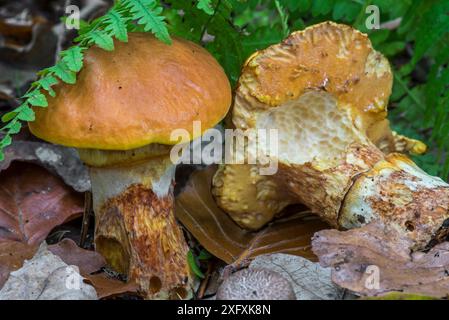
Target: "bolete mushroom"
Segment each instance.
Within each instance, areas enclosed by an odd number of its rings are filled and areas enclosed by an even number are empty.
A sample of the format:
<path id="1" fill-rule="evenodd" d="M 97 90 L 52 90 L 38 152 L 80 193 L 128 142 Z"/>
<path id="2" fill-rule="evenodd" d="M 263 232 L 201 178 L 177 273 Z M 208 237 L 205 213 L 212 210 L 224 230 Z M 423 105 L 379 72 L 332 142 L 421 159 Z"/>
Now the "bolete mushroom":
<path id="1" fill-rule="evenodd" d="M 326 22 L 293 34 L 280 44 L 272 46 L 253 55 L 246 63 L 239 81 L 232 116 L 234 125 L 241 129 L 277 129 L 279 136 L 278 154 L 271 158 L 279 163 L 279 170 L 275 175 L 262 178 L 273 181 L 277 188 L 271 187 L 271 191 L 305 205 L 334 227 L 352 228 L 378 218 L 395 226 L 414 241 L 417 248 L 422 248 L 446 230 L 442 227 L 449 216 L 449 186 L 438 178 L 429 176 L 416 167 L 409 159 L 393 152 L 423 153 L 427 147 L 421 142 L 401 136 L 391 131 L 388 124 L 386 108 L 392 85 L 392 74 L 387 60 L 379 53 L 373 50 L 367 36 L 347 26 Z M 248 208 L 238 208 L 229 205 L 230 200 L 239 202 L 235 197 L 231 198 L 223 192 L 232 189 L 231 185 L 243 183 L 226 174 L 229 169 L 225 168 L 218 172 L 214 180 L 220 182 L 213 187 L 218 203 L 223 209 L 232 208 L 231 216 L 236 220 L 243 216 L 248 220 Z M 265 191 L 261 188 L 255 192 L 259 196 Z M 259 188 L 260 181 L 254 187 Z"/>
<path id="2" fill-rule="evenodd" d="M 260 268 L 252 268 L 237 271 L 226 279 L 223 282 L 218 289 L 216 295 L 216 300 L 296 300 L 296 296 L 293 287 L 290 282 L 277 272 L 271 270 Z"/>
<path id="3" fill-rule="evenodd" d="M 108 52 L 92 46 L 86 53 L 84 67 L 79 74 L 76 85 L 59 84 L 55 89 L 56 98 L 48 97 L 49 108 L 35 108 L 36 120 L 29 123 L 30 131 L 38 137 L 54 143 L 77 148 L 81 158 L 90 168 L 95 216 L 95 247 L 106 259 L 113 268 L 136 281 L 147 298 L 184 298 L 190 289 L 191 276 L 187 261 L 187 246 L 181 229 L 177 224 L 173 212 L 173 193 L 175 166 L 169 155 L 172 145 L 178 142 L 171 140 L 171 132 L 176 129 L 186 129 L 193 140 L 193 120 L 201 121 L 202 131 L 214 126 L 225 116 L 231 103 L 231 91 L 229 82 L 222 68 L 206 50 L 191 42 L 175 38 L 172 45 L 166 45 L 150 35 L 141 33 L 129 34 L 129 43 L 116 42 L 114 52 Z"/>
<path id="4" fill-rule="evenodd" d="M 348 26 L 329 22 L 324 22 L 293 33 L 281 43 L 255 53 L 245 63 L 237 87 L 235 100 L 232 111 L 232 120 L 235 127 L 242 130 L 254 128 L 258 117 L 262 114 L 287 102 L 297 99 L 307 91 L 315 89 L 331 93 L 346 109 L 355 125 L 373 143 L 386 154 L 393 152 L 408 152 L 419 155 L 426 151 L 426 146 L 420 141 L 402 136 L 391 130 L 387 116 L 387 103 L 391 92 L 393 76 L 388 61 L 378 52 L 374 50 L 367 36 Z M 298 201 L 277 184 L 270 176 L 263 176 L 258 173 L 258 167 L 250 164 L 240 165 L 227 164 L 219 167 L 213 181 L 213 192 L 218 204 L 242 227 L 253 230 L 258 229 L 270 221 L 288 205 Z"/>

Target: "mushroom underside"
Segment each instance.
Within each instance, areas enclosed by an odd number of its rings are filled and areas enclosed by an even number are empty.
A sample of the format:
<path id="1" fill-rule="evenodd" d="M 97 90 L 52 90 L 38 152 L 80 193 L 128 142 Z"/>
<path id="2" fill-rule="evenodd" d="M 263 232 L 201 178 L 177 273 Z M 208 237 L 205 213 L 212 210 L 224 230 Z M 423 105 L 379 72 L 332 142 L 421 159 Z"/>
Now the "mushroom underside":
<path id="1" fill-rule="evenodd" d="M 444 226 L 449 216 L 449 185 L 439 178 L 430 176 L 420 169 L 406 156 L 394 153 L 387 156 L 369 140 L 365 134 L 355 126 L 347 109 L 343 106 L 330 94 L 323 91 L 309 91 L 297 99 L 259 114 L 256 123 L 256 128 L 277 129 L 279 140 L 277 154 L 274 159 L 279 165 L 278 172 L 272 177 L 281 190 L 288 192 L 290 197 L 305 205 L 334 227 L 341 228 L 351 228 L 360 226 L 373 220 L 380 220 L 395 227 L 414 241 L 416 250 L 426 248 L 444 233 Z M 266 155 L 274 150 L 262 150 Z"/>

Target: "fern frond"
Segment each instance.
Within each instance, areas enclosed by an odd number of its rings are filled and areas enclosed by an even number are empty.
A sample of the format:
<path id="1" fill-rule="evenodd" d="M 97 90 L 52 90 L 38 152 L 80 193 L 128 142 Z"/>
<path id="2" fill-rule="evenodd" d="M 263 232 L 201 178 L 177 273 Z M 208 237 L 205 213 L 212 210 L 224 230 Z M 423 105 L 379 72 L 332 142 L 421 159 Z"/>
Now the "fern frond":
<path id="1" fill-rule="evenodd" d="M 106 14 L 104 22 L 106 23 L 105 31 L 109 33 L 114 35 L 117 39 L 123 42 L 127 42 L 128 38 L 127 23 L 130 19 L 121 15 L 120 11 L 113 9 Z"/>
<path id="2" fill-rule="evenodd" d="M 165 17 L 161 15 L 163 8 L 157 4 L 156 0 L 125 0 L 121 2 L 125 8 L 127 8 L 132 13 L 131 19 L 136 20 L 137 23 L 143 25 L 145 31 L 150 31 L 160 40 L 168 44 L 172 43 L 165 21 Z"/>
<path id="3" fill-rule="evenodd" d="M 83 65 L 83 48 L 76 46 L 74 46 L 60 53 L 60 54 L 62 61 L 66 64 L 69 69 L 70 70 L 74 72 L 79 72 L 81 69 Z"/>
<path id="4" fill-rule="evenodd" d="M 198 0 L 197 7 L 199 9 L 203 11 L 207 14 L 209 15 L 213 15 L 214 14 L 214 10 L 212 7 L 212 1 L 210 0 Z"/>

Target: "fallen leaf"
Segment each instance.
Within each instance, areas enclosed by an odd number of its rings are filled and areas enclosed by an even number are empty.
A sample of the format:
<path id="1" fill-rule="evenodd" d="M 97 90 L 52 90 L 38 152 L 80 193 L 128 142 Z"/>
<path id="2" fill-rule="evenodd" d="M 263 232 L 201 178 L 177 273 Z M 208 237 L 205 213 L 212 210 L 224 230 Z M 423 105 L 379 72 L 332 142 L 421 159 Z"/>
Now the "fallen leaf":
<path id="1" fill-rule="evenodd" d="M 379 296 L 371 297 L 363 297 L 359 299 L 361 300 L 437 300 L 439 299 L 433 297 L 421 295 L 407 293 L 399 292 L 390 292 Z"/>
<path id="2" fill-rule="evenodd" d="M 292 255 L 279 253 L 259 256 L 250 263 L 248 269 L 267 269 L 278 273 L 286 279 L 292 284 L 297 300 L 337 300 L 342 298 L 344 294 L 344 290 L 336 286 L 331 279 L 331 272 L 330 268 L 323 268 L 318 264 L 301 257 Z"/>
<path id="3" fill-rule="evenodd" d="M 321 266 L 332 267 L 332 279 L 336 284 L 359 294 L 369 296 L 375 296 L 394 291 L 442 298 L 449 296 L 449 242 L 443 242 L 431 248 L 428 252 L 412 251 L 413 242 L 402 235 L 397 230 L 376 221 L 359 228 L 353 229 L 347 231 L 325 230 L 318 232 L 313 239 L 313 251 L 319 258 Z"/>
<path id="4" fill-rule="evenodd" d="M 68 265 L 74 265 L 79 267 L 80 273 L 84 276 L 88 275 L 99 270 L 106 265 L 105 259 L 97 252 L 84 249 L 80 248 L 73 240 L 66 238 L 56 244 L 48 246 L 49 251 L 58 256 Z"/>
<path id="5" fill-rule="evenodd" d="M 128 293 L 133 294 L 137 293 L 138 287 L 137 283 L 131 282 L 125 282 L 115 279 L 110 278 L 103 273 L 99 274 L 86 276 L 85 282 L 91 284 L 96 290 L 99 299 L 110 298 L 119 295 Z"/>
<path id="6" fill-rule="evenodd" d="M 36 245 L 42 242 L 53 228 L 69 220 L 81 215 L 83 211 L 83 197 L 72 190 L 59 179 L 51 174 L 46 170 L 38 166 L 32 164 L 18 163 L 14 163 L 7 170 L 0 173 L 0 181 L 2 181 L 0 188 L 0 241 L 11 240 L 22 242 L 32 245 Z"/>
<path id="7" fill-rule="evenodd" d="M 127 293 L 136 293 L 139 287 L 133 282 L 126 283 L 122 281 L 108 277 L 104 272 L 93 274 L 92 273 L 97 272 L 107 264 L 105 260 L 98 252 L 80 248 L 73 240 L 66 238 L 56 244 L 48 246 L 49 251 L 58 256 L 67 264 L 77 266 L 81 275 L 85 278 L 84 281 L 94 287 L 100 299 L 108 298 Z"/>
<path id="8" fill-rule="evenodd" d="M 0 289 L 4 284 L 9 276 L 10 272 L 21 268 L 25 259 L 31 259 L 36 251 L 38 247 L 26 244 L 16 241 L 2 241 L 0 244 Z"/>
<path id="9" fill-rule="evenodd" d="M 180 221 L 207 251 L 229 264 L 235 264 L 246 259 L 250 259 L 263 254 L 283 252 L 298 255 L 310 259 L 317 259 L 311 251 L 310 241 L 313 234 L 317 231 L 329 227 L 316 218 L 302 213 L 297 213 L 275 221 L 257 232 L 251 232 L 241 228 L 223 211 L 217 206 L 211 192 L 211 180 L 216 170 L 216 166 L 211 166 L 203 170 L 195 171 L 185 186 L 176 197 L 175 214 Z"/>
<path id="10" fill-rule="evenodd" d="M 73 240 L 66 238 L 56 244 L 48 246 L 48 250 L 59 257 L 67 264 L 77 266 L 81 275 L 85 278 L 84 281 L 94 287 L 99 299 L 109 298 L 126 293 L 131 294 L 137 293 L 138 287 L 134 282 L 125 282 L 108 277 L 104 272 L 93 274 L 92 273 L 96 272 L 106 265 L 105 259 L 97 252 L 80 248 Z"/>
<path id="11" fill-rule="evenodd" d="M 31 162 L 42 166 L 63 179 L 66 184 L 72 187 L 79 192 L 84 192 L 90 190 L 90 179 L 87 167 L 81 161 L 75 149 L 41 142 L 27 141 L 14 141 L 12 145 L 5 149 L 5 159 L 0 164 L 0 171 L 7 169 L 13 161 Z"/>
<path id="12" fill-rule="evenodd" d="M 22 268 L 12 272 L 0 292 L 0 300 L 96 300 L 97 296 L 93 287 L 83 282 L 83 280 L 76 267 L 67 265 L 57 256 L 52 253 L 47 249 L 47 245 L 44 242 L 32 259 L 25 262 Z"/>

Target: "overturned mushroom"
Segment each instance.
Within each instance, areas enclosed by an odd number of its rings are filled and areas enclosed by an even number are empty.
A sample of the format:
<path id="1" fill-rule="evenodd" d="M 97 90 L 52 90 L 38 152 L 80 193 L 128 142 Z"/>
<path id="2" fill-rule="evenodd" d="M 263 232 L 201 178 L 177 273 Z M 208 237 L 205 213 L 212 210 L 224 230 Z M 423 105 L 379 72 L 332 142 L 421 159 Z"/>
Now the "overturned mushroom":
<path id="1" fill-rule="evenodd" d="M 216 296 L 216 299 L 221 300 L 296 300 L 296 295 L 290 282 L 277 272 L 265 269 L 257 269 L 246 269 L 238 271 L 225 279 L 218 289 Z"/>
<path id="2" fill-rule="evenodd" d="M 303 31 L 293 33 L 281 43 L 255 53 L 246 62 L 239 81 L 232 113 L 232 119 L 236 128 L 241 129 L 255 128 L 257 119 L 267 111 L 299 98 L 309 90 L 320 90 L 332 94 L 349 115 L 356 128 L 360 131 L 375 145 L 386 154 L 393 152 L 408 152 L 419 155 L 427 150 L 422 142 L 402 136 L 391 130 L 387 118 L 387 105 L 391 90 L 393 77 L 388 61 L 379 53 L 373 49 L 367 36 L 347 26 L 328 22 L 307 28 Z M 269 221 L 287 205 L 298 200 L 288 195 L 273 182 L 270 176 L 260 176 L 255 165 L 246 165 L 246 169 L 236 169 L 233 164 L 220 167 L 214 179 L 214 187 L 213 191 L 219 205 L 232 216 L 235 221 L 245 228 L 258 229 Z M 238 193 L 234 191 L 243 185 L 247 187 L 245 193 Z M 246 194 L 256 194 L 256 201 L 249 201 Z M 232 174 L 238 171 L 241 173 L 237 181 Z M 242 170 L 250 170 L 242 175 Z M 273 201 L 277 201 L 277 205 L 272 205 Z M 330 135 L 328 143 L 332 143 Z"/>
<path id="3" fill-rule="evenodd" d="M 373 50 L 367 36 L 347 26 L 330 23 L 323 23 L 293 34 L 282 43 L 255 54 L 247 61 L 240 79 L 233 110 L 233 121 L 236 127 L 242 129 L 277 129 L 279 136 L 278 154 L 271 158 L 279 163 L 279 170 L 275 175 L 262 178 L 271 181 L 271 191 L 279 197 L 283 194 L 291 201 L 303 203 L 334 227 L 352 228 L 376 219 L 393 225 L 415 242 L 415 248 L 423 248 L 436 239 L 441 237 L 443 223 L 449 216 L 449 186 L 438 178 L 429 176 L 416 167 L 408 158 L 390 152 L 405 151 L 420 154 L 427 148 L 421 142 L 398 135 L 390 130 L 386 116 L 386 108 L 391 89 L 391 71 L 385 58 Z M 236 183 L 231 176 L 226 176 L 226 168 L 217 173 L 220 183 L 213 188 L 219 205 L 226 210 L 229 206 L 223 185 Z M 253 185 L 257 195 L 264 194 L 260 182 Z M 241 214 L 234 206 L 231 216 L 237 220 Z M 270 150 L 261 150 L 265 155 Z"/>
<path id="4" fill-rule="evenodd" d="M 113 53 L 92 47 L 86 54 L 84 69 L 80 72 L 77 86 L 58 85 L 56 98 L 48 97 L 49 105 L 47 109 L 35 108 L 36 121 L 29 124 L 33 134 L 50 142 L 78 148 L 81 158 L 90 168 L 96 224 L 95 231 L 95 246 L 113 268 L 136 281 L 147 298 L 184 298 L 190 290 L 191 276 L 186 257 L 188 249 L 182 231 L 176 222 L 173 213 L 173 183 L 175 167 L 169 156 L 171 145 L 177 143 L 169 138 L 173 129 L 185 129 L 193 136 L 192 121 L 199 120 L 204 130 L 213 126 L 225 116 L 231 102 L 230 85 L 222 69 L 210 54 L 202 48 L 190 42 L 175 38 L 169 47 L 149 34 L 130 34 L 128 43 L 117 43 Z"/>

